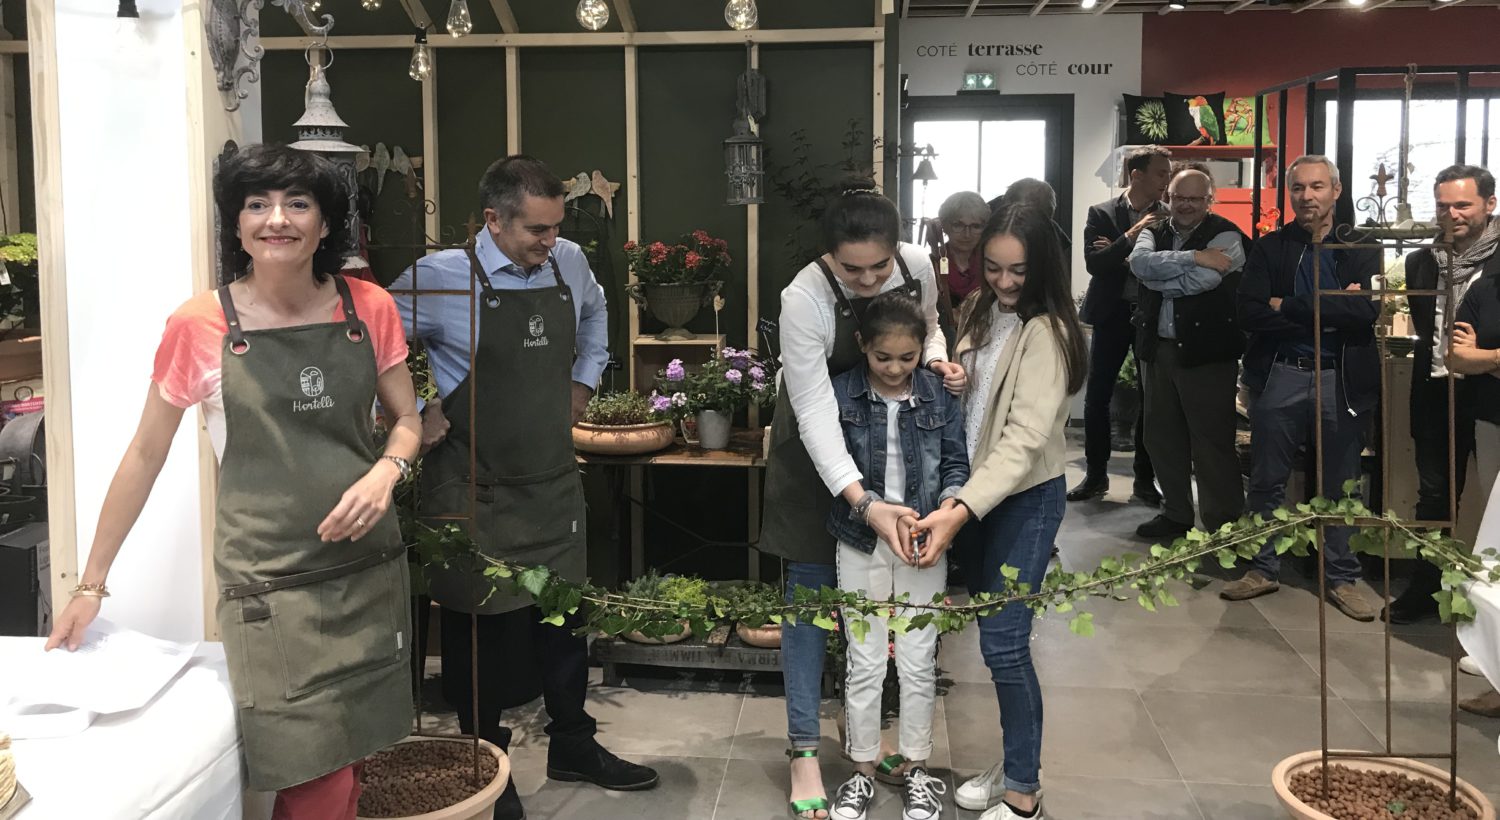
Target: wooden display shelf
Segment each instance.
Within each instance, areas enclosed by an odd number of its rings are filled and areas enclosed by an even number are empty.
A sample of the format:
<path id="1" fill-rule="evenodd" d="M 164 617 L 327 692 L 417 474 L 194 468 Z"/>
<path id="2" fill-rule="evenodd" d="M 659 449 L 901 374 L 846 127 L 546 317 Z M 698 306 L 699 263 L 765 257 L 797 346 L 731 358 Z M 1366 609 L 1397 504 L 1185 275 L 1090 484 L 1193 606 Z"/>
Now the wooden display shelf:
<path id="1" fill-rule="evenodd" d="M 655 385 L 657 373 L 665 368 L 672 359 L 680 359 L 690 368 L 707 362 L 714 349 L 725 344 L 726 337 L 722 334 L 697 334 L 692 339 L 663 341 L 648 335 L 637 335 L 631 343 L 632 388 L 644 394 L 649 394 Z"/>
<path id="2" fill-rule="evenodd" d="M 728 448 L 724 450 L 706 450 L 695 445 L 689 445 L 679 436 L 670 447 L 655 452 L 630 456 L 609 456 L 578 452 L 576 456 L 579 463 L 606 466 L 669 466 L 763 468 L 765 464 L 763 453 L 764 429 L 735 429 L 731 434 Z"/>
<path id="3" fill-rule="evenodd" d="M 678 346 L 699 346 L 722 347 L 725 343 L 727 337 L 723 334 L 695 334 L 691 338 L 685 339 L 664 340 L 658 339 L 653 335 L 638 335 L 633 342 L 637 346 L 661 346 L 665 347 Z"/>
<path id="4" fill-rule="evenodd" d="M 660 667 L 757 672 L 781 672 L 781 653 L 779 648 L 760 648 L 743 644 L 729 625 L 720 625 L 706 638 L 697 635 L 672 644 L 640 644 L 622 638 L 600 637 L 592 642 L 593 658 L 603 666 L 603 685 L 619 686 L 622 680 L 617 665 L 626 664 Z"/>
<path id="5" fill-rule="evenodd" d="M 1193 145 L 1191 146 L 1163 146 L 1170 150 L 1174 159 L 1249 159 L 1254 157 L 1254 145 Z M 1264 160 L 1268 163 L 1274 162 L 1278 150 L 1276 145 L 1264 145 L 1262 148 Z"/>

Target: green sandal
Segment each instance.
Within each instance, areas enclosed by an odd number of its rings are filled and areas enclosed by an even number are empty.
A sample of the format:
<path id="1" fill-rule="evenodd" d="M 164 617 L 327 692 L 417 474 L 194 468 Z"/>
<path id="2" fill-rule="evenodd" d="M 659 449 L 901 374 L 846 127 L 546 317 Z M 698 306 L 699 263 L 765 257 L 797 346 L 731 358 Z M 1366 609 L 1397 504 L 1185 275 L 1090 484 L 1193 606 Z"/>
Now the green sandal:
<path id="1" fill-rule="evenodd" d="M 810 820 L 803 815 L 820 811 L 827 812 L 829 805 L 828 798 L 824 796 L 799 800 L 790 801 L 789 806 L 792 817 L 796 820 Z M 785 752 L 790 761 L 799 758 L 815 758 L 819 755 L 817 749 L 789 749 Z"/>
<path id="2" fill-rule="evenodd" d="M 896 769 L 906 764 L 907 761 L 900 753 L 890 755 L 877 764 L 874 776 L 877 780 L 890 785 L 900 786 L 905 784 L 905 773 L 898 774 L 894 773 Z"/>

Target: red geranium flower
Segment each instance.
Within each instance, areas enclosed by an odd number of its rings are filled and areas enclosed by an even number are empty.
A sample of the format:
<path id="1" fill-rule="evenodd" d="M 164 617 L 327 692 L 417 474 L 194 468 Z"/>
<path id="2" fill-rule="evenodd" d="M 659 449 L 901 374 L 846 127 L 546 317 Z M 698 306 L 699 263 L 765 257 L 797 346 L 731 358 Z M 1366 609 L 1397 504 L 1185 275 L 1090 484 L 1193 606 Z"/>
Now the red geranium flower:
<path id="1" fill-rule="evenodd" d="M 638 245 L 634 240 L 630 240 L 624 244 L 623 249 L 628 252 L 633 251 L 637 249 Z"/>
<path id="2" fill-rule="evenodd" d="M 696 269 L 703 262 L 703 257 L 695 251 L 689 251 L 684 258 L 684 263 L 688 269 Z"/>

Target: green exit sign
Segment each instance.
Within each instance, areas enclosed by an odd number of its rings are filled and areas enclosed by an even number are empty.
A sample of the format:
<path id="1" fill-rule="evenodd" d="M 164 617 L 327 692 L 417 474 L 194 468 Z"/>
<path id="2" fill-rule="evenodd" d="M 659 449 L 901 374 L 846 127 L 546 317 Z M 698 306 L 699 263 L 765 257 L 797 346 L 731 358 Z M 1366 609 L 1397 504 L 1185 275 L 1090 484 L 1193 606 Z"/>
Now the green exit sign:
<path id="1" fill-rule="evenodd" d="M 962 90 L 967 91 L 987 91 L 998 90 L 993 73 L 987 72 L 969 72 L 964 75 Z"/>

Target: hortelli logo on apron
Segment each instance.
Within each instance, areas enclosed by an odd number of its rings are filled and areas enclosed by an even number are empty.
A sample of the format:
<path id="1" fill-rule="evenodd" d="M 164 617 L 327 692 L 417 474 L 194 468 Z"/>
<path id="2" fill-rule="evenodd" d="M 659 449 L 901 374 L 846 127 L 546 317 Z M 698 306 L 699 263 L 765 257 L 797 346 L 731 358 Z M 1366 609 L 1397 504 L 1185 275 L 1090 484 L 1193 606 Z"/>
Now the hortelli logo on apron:
<path id="1" fill-rule="evenodd" d="M 314 366 L 310 366 L 303 369 L 299 375 L 299 384 L 303 394 L 307 396 L 309 401 L 292 401 L 293 413 L 330 408 L 335 405 L 334 397 L 323 395 L 325 384 L 324 375 L 320 369 Z"/>
<path id="2" fill-rule="evenodd" d="M 545 335 L 544 319 L 540 314 L 529 317 L 528 328 L 531 338 L 523 339 L 522 343 L 524 348 L 546 347 L 550 342 Z"/>

